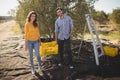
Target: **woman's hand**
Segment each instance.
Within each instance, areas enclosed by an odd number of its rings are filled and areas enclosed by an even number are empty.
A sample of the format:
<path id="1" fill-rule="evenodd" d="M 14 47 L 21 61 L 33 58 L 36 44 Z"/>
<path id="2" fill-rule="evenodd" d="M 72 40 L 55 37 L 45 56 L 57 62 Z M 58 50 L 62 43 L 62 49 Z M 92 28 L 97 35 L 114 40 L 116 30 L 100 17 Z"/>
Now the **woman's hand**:
<path id="1" fill-rule="evenodd" d="M 39 45 L 41 45 L 41 39 L 39 37 L 39 41 L 38 39 L 39 42 Z"/>
<path id="2" fill-rule="evenodd" d="M 27 41 L 25 41 L 25 50 L 26 52 L 28 48 L 27 45 Z"/>
<path id="3" fill-rule="evenodd" d="M 25 51 L 27 51 L 28 47 L 27 49 L 27 45 L 25 45 Z"/>

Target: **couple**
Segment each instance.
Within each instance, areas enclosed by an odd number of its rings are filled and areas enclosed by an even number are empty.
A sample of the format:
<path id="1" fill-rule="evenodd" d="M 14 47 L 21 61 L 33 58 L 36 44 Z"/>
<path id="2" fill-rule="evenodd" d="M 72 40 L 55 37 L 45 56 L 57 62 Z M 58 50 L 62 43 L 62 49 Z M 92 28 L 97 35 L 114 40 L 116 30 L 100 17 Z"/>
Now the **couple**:
<path id="1" fill-rule="evenodd" d="M 70 38 L 72 33 L 73 27 L 72 19 L 68 16 L 64 15 L 63 10 L 62 8 L 57 8 L 56 11 L 57 15 L 59 16 L 55 23 L 55 39 L 57 44 L 58 42 L 58 48 L 59 64 L 57 65 L 62 66 L 63 62 L 64 64 L 63 53 L 64 49 L 62 48 L 64 48 L 64 44 L 66 45 L 66 49 L 68 56 L 68 64 L 70 68 L 73 68 L 72 64 L 71 66 L 72 62 L 72 55 Z M 39 52 L 39 43 L 41 42 L 40 39 L 40 35 L 39 28 L 37 22 L 37 16 L 36 12 L 32 11 L 30 12 L 29 13 L 27 17 L 27 20 L 25 24 L 25 47 L 26 51 L 28 49 L 30 61 L 31 66 L 32 70 L 32 74 L 35 74 L 35 72 L 33 60 L 33 48 L 35 49 L 35 53 L 38 61 L 38 67 L 41 71 L 42 68 L 41 63 L 41 58 Z"/>

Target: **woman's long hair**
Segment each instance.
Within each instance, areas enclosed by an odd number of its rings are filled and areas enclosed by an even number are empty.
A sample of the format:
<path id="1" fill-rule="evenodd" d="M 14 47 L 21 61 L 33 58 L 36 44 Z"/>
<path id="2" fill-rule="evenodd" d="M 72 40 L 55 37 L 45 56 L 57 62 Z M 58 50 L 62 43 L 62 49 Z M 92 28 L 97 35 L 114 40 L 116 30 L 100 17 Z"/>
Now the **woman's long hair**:
<path id="1" fill-rule="evenodd" d="M 35 20 L 33 22 L 34 27 L 37 27 L 38 26 L 37 21 L 37 13 L 34 11 L 30 11 L 28 15 L 27 14 L 27 19 L 25 19 L 29 22 L 32 20 L 30 19 L 32 14 L 35 14 Z"/>

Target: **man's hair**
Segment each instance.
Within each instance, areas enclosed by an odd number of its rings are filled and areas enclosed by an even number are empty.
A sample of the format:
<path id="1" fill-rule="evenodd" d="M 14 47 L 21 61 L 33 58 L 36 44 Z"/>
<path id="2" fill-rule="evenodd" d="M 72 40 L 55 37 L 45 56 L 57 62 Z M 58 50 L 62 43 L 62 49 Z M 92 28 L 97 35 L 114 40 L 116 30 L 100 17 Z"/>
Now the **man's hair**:
<path id="1" fill-rule="evenodd" d="M 55 11 L 60 10 L 61 10 L 64 15 L 65 11 L 63 8 L 59 7 L 58 8 L 57 7 Z"/>
<path id="2" fill-rule="evenodd" d="M 64 10 L 60 7 L 58 7 L 58 9 L 57 7 L 55 11 L 59 10 L 63 11 Z"/>

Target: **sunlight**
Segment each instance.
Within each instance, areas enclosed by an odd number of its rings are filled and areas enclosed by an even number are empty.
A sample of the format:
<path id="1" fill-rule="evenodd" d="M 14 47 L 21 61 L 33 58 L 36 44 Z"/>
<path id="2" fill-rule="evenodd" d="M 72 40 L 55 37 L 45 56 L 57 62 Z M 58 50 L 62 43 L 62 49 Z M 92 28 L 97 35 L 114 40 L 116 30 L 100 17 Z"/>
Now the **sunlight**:
<path id="1" fill-rule="evenodd" d="M 18 4 L 17 0 L 2 0 L 0 3 L 0 16 L 9 16 L 8 11 L 12 10 L 10 9 L 15 9 L 16 8 Z"/>

